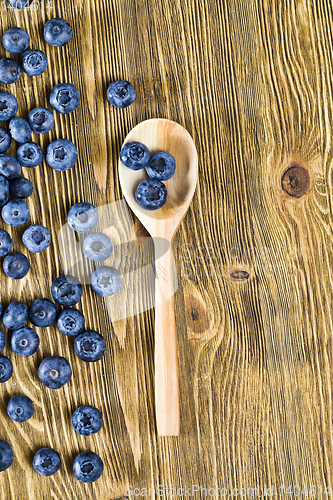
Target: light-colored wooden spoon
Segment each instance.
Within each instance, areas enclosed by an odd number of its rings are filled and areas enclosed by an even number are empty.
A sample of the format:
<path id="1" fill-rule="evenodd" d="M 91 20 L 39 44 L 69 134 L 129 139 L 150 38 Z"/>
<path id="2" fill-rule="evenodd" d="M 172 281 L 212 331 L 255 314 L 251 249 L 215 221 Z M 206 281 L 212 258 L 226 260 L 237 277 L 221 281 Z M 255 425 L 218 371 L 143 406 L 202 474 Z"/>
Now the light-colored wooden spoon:
<path id="1" fill-rule="evenodd" d="M 157 429 L 160 436 L 179 435 L 179 397 L 175 318 L 173 298 L 174 291 L 172 279 L 171 242 L 176 231 L 189 206 L 195 190 L 198 174 L 198 165 L 197 152 L 193 141 L 187 130 L 175 122 L 165 119 L 152 119 L 140 123 L 130 131 L 124 142 L 138 141 L 144 143 L 152 153 L 159 150 L 167 151 L 176 159 L 176 172 L 170 180 L 165 182 L 168 192 L 167 202 L 161 209 L 150 211 L 141 208 L 135 200 L 135 189 L 143 179 L 148 178 L 145 170 L 134 171 L 126 167 L 119 160 L 119 179 L 124 196 L 131 209 L 153 238 L 155 247 L 155 266 L 156 271 L 155 290 L 155 394 Z"/>

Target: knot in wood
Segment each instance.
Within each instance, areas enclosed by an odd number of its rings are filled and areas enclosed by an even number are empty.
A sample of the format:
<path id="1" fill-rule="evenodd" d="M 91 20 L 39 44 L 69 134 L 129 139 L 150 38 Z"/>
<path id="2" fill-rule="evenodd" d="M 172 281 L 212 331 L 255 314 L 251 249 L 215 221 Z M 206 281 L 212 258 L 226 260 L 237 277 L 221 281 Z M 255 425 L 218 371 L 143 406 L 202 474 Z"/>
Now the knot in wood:
<path id="1" fill-rule="evenodd" d="M 305 194 L 308 190 L 310 185 L 310 178 L 309 173 L 303 166 L 294 165 L 289 168 L 285 172 L 282 177 L 282 189 L 286 192 L 293 197 L 299 198 Z"/>

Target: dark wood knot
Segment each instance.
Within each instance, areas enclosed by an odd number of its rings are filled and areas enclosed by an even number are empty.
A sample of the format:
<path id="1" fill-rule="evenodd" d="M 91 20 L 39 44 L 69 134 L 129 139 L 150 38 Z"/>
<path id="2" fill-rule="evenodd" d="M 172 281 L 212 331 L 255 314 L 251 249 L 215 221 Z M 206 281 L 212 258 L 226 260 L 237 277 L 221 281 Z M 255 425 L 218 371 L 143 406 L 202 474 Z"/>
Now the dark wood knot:
<path id="1" fill-rule="evenodd" d="M 198 300 L 192 296 L 185 297 L 185 306 L 186 320 L 188 328 L 192 330 L 194 333 L 198 333 L 202 334 L 208 329 L 210 324 L 207 312 L 203 304 Z"/>
<path id="2" fill-rule="evenodd" d="M 245 280 L 249 278 L 250 276 L 249 272 L 245 271 L 247 270 L 237 269 L 235 269 L 231 271 L 230 276 L 233 280 Z"/>
<path id="3" fill-rule="evenodd" d="M 310 185 L 310 178 L 309 173 L 304 167 L 297 165 L 291 165 L 285 172 L 282 177 L 282 189 L 286 192 L 293 197 L 299 198 L 305 194 L 308 190 Z"/>

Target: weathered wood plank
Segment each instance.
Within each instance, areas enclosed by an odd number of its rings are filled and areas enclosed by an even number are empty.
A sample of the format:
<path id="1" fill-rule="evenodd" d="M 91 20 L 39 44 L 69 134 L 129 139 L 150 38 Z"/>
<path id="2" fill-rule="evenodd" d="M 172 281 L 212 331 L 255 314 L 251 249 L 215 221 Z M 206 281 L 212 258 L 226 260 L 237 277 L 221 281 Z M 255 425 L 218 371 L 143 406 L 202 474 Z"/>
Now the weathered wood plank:
<path id="1" fill-rule="evenodd" d="M 181 123 L 194 138 L 199 156 L 199 180 L 194 200 L 176 235 L 173 246 L 179 286 L 175 298 L 180 386 L 180 437 L 157 438 L 154 402 L 154 309 L 145 310 L 153 301 L 150 278 L 145 276 L 144 293 L 138 294 L 139 282 L 128 289 L 129 311 L 141 311 L 132 317 L 113 320 L 107 303 L 85 286 L 81 305 L 89 328 L 99 330 L 108 340 L 105 358 L 92 366 L 79 362 L 74 353 L 72 340 L 60 335 L 55 326 L 39 331 L 42 346 L 32 358 L 17 358 L 7 346 L 4 351 L 14 362 L 14 377 L 1 386 L 0 437 L 12 443 L 17 458 L 11 468 L 0 476 L 0 496 L 6 500 L 29 499 L 119 499 L 125 497 L 126 487 L 152 488 L 163 485 L 174 488 L 197 485 L 209 488 L 271 487 L 282 499 L 281 485 L 317 486 L 316 498 L 322 498 L 317 487 L 332 485 L 332 246 L 333 165 L 332 130 L 333 102 L 332 7 L 328 0 L 166 0 L 97 0 L 57 1 L 52 12 L 40 7 L 36 12 L 4 11 L 1 3 L 0 33 L 17 24 L 31 33 L 32 46 L 46 51 L 50 67 L 44 75 L 31 79 L 25 75 L 9 89 L 19 98 L 21 116 L 37 105 L 45 105 L 52 86 L 66 80 L 78 86 L 82 100 L 77 112 L 65 117 L 55 113 L 55 128 L 47 135 L 33 138 L 45 149 L 51 140 L 62 137 L 71 139 L 79 149 L 79 160 L 72 172 L 53 172 L 45 163 L 33 170 L 23 169 L 23 174 L 35 183 L 35 192 L 30 199 L 31 221 L 44 224 L 52 231 L 52 245 L 43 255 L 31 255 L 31 271 L 25 280 L 13 282 L 0 273 L 0 296 L 3 304 L 20 298 L 28 303 L 40 296 L 50 297 L 51 281 L 63 271 L 57 235 L 72 204 L 85 200 L 99 207 L 122 199 L 117 168 L 119 150 L 128 130 L 144 119 L 161 116 Z M 140 260 L 140 265 L 153 263 L 153 245 L 135 218 L 123 216 L 124 232 L 116 224 L 111 234 L 122 245 L 129 234 L 133 242 L 123 269 Z M 52 353 L 68 357 L 75 373 L 70 383 L 56 392 L 42 387 L 35 373 L 41 360 Z M 97 452 L 106 464 L 102 478 L 91 486 L 77 482 L 71 473 L 74 456 L 87 448 Z M 83 403 L 96 405 L 104 414 L 104 427 L 97 435 L 83 439 L 70 426 L 70 414 Z M 41 32 L 47 18 L 64 16 L 73 25 L 73 39 L 66 48 L 46 47 Z M 126 110 L 113 109 L 104 96 L 109 82 L 118 78 L 130 79 L 137 91 L 137 102 Z M 63 469 L 49 479 L 38 476 L 30 466 L 35 451 L 42 446 L 54 446 L 62 455 Z M 290 165 L 302 166 L 309 172 L 310 188 L 301 198 L 290 197 L 281 187 L 281 177 Z M 16 393 L 28 394 L 35 402 L 35 416 L 21 426 L 6 418 L 6 403 Z M 15 239 L 15 250 L 25 251 L 20 239 L 24 228 L 9 228 Z"/>

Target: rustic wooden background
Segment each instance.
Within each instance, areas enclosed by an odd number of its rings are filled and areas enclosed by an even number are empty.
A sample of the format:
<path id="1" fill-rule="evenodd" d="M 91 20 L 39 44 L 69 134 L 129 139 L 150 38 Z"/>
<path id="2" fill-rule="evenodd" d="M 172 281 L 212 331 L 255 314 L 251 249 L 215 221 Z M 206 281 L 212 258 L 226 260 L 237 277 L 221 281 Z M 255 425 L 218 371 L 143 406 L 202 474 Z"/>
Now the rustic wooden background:
<path id="1" fill-rule="evenodd" d="M 45 253 L 31 256 L 31 272 L 17 283 L 1 274 L 1 302 L 49 297 L 51 281 L 63 272 L 57 235 L 72 204 L 86 200 L 99 207 L 123 199 L 118 180 L 117 158 L 126 133 L 144 118 L 165 117 L 183 124 L 193 137 L 199 153 L 199 179 L 195 197 L 173 243 L 178 282 L 175 300 L 179 354 L 181 430 L 179 437 L 157 438 L 154 414 L 154 309 L 117 321 L 110 321 L 107 302 L 85 286 L 80 307 L 86 316 L 88 328 L 99 330 L 107 340 L 106 356 L 96 364 L 84 364 L 75 357 L 72 341 L 53 328 L 38 329 L 42 342 L 37 354 L 25 359 L 14 355 L 7 346 L 4 353 L 13 360 L 14 376 L 0 387 L 0 438 L 12 443 L 16 459 L 8 471 L 0 473 L 0 498 L 6 500 L 107 500 L 124 498 L 127 484 L 138 488 L 200 486 L 208 488 L 256 488 L 272 487 L 276 498 L 291 498 L 280 489 L 297 486 L 318 498 L 327 498 L 326 488 L 333 483 L 332 420 L 333 348 L 332 344 L 333 272 L 332 242 L 333 164 L 332 124 L 333 118 L 333 5 L 327 0 L 53 0 L 54 10 L 48 10 L 46 1 L 34 11 L 10 11 L 5 1 L 1 5 L 1 32 L 16 25 L 26 29 L 32 38 L 31 46 L 46 51 L 50 67 L 40 78 L 24 76 L 9 88 L 19 99 L 19 115 L 25 117 L 35 105 L 47 105 L 49 92 L 56 83 L 71 82 L 78 87 L 82 100 L 79 109 L 68 117 L 55 113 L 55 129 L 37 139 L 45 150 L 50 141 L 62 137 L 71 139 L 79 149 L 79 162 L 69 173 L 54 172 L 45 162 L 34 170 L 23 169 L 23 175 L 34 181 L 35 191 L 29 201 L 32 222 L 41 223 L 52 230 L 53 243 Z M 40 385 L 36 369 L 45 355 L 58 354 L 70 359 L 74 377 L 64 388 L 54 392 Z M 86 439 L 76 434 L 70 423 L 71 413 L 81 404 L 94 404 L 104 412 L 104 426 L 100 433 Z M 97 452 L 106 464 L 102 478 L 92 485 L 81 484 L 71 473 L 74 455 L 88 449 Z M 132 81 L 137 91 L 136 103 L 126 110 L 114 109 L 104 97 L 110 82 L 121 77 Z M 49 19 L 57 16 L 66 18 L 73 27 L 73 38 L 66 48 L 48 47 L 43 40 L 43 24 Z M 291 197 L 281 189 L 281 177 L 287 165 L 302 165 L 310 174 L 310 189 L 300 198 Z M 51 446 L 60 451 L 64 468 L 52 477 L 44 479 L 32 470 L 32 457 L 39 448 Z M 30 395 L 36 406 L 34 418 L 19 425 L 6 417 L 6 405 L 10 397 L 19 393 Z M 135 232 L 137 239 L 133 254 L 152 260 L 152 247 L 146 233 L 134 218 L 125 218 L 124 234 Z M 10 228 L 16 250 L 24 250 L 19 241 L 25 227 Z M 192 498 L 205 498 L 197 492 Z M 131 293 L 126 304 L 131 308 Z"/>

